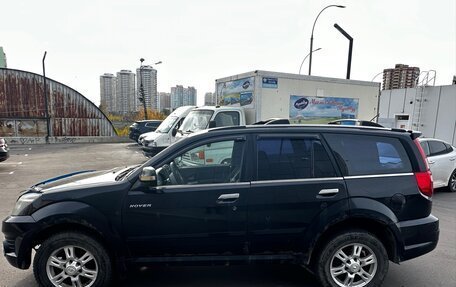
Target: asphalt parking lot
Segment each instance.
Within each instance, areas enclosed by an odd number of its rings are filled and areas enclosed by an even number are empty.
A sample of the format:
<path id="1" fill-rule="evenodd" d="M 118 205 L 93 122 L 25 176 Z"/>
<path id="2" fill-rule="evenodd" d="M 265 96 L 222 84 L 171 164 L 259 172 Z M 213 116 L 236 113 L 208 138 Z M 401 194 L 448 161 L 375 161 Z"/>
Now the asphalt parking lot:
<path id="1" fill-rule="evenodd" d="M 142 155 L 139 147 L 134 144 L 70 144 L 66 145 L 45 145 L 11 146 L 10 159 L 0 164 L 0 219 L 5 218 L 11 211 L 20 191 L 41 180 L 78 170 L 93 169 L 101 170 L 144 162 L 146 158 Z M 131 270 L 125 279 L 120 282 L 119 286 L 272 286 L 298 286 L 311 287 L 318 286 L 314 277 L 299 266 L 279 265 L 251 265 L 245 266 L 183 267 L 140 268 Z M 403 287 L 456 286 L 456 193 L 450 193 L 445 190 L 438 190 L 434 196 L 433 214 L 439 217 L 441 233 L 438 247 L 432 252 L 426 255 L 399 265 L 391 263 L 389 271 L 384 286 Z M 34 279 L 32 270 L 21 270 L 14 268 L 7 263 L 3 256 L 0 256 L 0 286 L 13 286 L 32 287 L 37 285 Z"/>

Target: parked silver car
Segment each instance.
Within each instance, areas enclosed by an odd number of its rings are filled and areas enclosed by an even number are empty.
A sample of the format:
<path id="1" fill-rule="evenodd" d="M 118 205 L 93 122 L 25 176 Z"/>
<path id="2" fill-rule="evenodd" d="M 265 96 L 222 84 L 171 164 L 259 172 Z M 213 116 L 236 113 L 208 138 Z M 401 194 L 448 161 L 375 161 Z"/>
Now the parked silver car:
<path id="1" fill-rule="evenodd" d="M 456 148 L 448 143 L 441 140 L 436 139 L 432 138 L 420 138 L 420 143 L 428 159 L 429 165 L 433 176 L 434 184 L 434 188 L 448 187 L 451 192 L 456 192 Z"/>

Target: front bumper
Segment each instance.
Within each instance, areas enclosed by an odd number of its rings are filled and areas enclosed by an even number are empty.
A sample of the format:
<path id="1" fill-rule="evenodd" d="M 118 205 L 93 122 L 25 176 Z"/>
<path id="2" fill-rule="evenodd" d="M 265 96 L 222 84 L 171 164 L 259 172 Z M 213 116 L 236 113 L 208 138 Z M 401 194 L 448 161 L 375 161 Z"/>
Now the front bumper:
<path id="1" fill-rule="evenodd" d="M 429 215 L 428 217 L 415 220 L 406 221 L 400 222 L 396 224 L 400 231 L 404 245 L 404 247 L 400 255 L 400 261 L 412 259 L 432 251 L 437 245 L 439 238 L 439 219 L 433 215 Z"/>
<path id="2" fill-rule="evenodd" d="M 9 263 L 13 266 L 20 269 L 29 269 L 31 262 L 32 240 L 34 232 L 33 231 L 36 226 L 35 220 L 30 216 L 9 216 L 3 221 L 2 228 L 5 238 L 3 242 L 3 253 Z"/>

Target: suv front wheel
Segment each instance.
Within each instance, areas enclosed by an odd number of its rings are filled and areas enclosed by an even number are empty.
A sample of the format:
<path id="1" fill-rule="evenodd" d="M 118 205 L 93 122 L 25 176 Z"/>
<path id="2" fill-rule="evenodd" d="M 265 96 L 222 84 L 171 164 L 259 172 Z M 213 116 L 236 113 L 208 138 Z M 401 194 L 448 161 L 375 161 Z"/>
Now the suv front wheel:
<path id="1" fill-rule="evenodd" d="M 41 286 L 51 287 L 56 286 L 67 286 L 94 287 L 109 286 L 109 284 L 112 272 L 110 259 L 105 249 L 100 243 L 89 236 L 82 233 L 67 232 L 57 234 L 49 238 L 42 243 L 35 256 L 34 261 L 34 274 L 36 279 Z"/>
<path id="2" fill-rule="evenodd" d="M 381 286 L 382 283 L 388 270 L 388 255 L 382 243 L 372 234 L 362 231 L 353 231 L 344 233 L 338 235 L 327 243 L 320 254 L 317 267 L 317 274 L 322 285 L 329 287 L 368 287 Z"/>

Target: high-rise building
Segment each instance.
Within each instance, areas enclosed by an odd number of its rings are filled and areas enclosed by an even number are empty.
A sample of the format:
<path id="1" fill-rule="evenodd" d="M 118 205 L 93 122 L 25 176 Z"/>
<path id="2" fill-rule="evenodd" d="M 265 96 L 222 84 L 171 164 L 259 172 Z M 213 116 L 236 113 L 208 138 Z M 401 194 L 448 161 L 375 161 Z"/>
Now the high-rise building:
<path id="1" fill-rule="evenodd" d="M 171 109 L 174 110 L 179 107 L 183 106 L 184 89 L 182 85 L 176 85 L 176 87 L 171 87 L 171 100 L 170 98 L 171 104 Z"/>
<path id="2" fill-rule="evenodd" d="M 172 87 L 171 90 L 171 109 L 174 110 L 179 107 L 183 106 L 192 105 L 196 105 L 197 94 L 197 90 L 193 87 L 184 88 L 182 85 L 176 85 L 176 87 Z"/>
<path id="3" fill-rule="evenodd" d="M 162 113 L 165 109 L 169 111 L 171 110 L 171 94 L 169 93 L 164 92 L 160 92 L 158 96 L 158 110 Z"/>
<path id="4" fill-rule="evenodd" d="M 420 69 L 417 67 L 409 67 L 408 65 L 400 64 L 396 64 L 394 69 L 384 69 L 383 74 L 383 90 L 397 89 L 404 88 L 411 88 L 416 86 L 416 81 L 420 74 Z"/>
<path id="5" fill-rule="evenodd" d="M 3 47 L 0 47 L 0 68 L 7 68 L 6 54 L 4 52 Z"/>
<path id="6" fill-rule="evenodd" d="M 106 73 L 100 76 L 100 108 L 104 111 L 110 113 L 116 112 L 116 88 L 117 83 L 116 82 L 116 78 L 113 74 L 107 73 Z"/>
<path id="7" fill-rule="evenodd" d="M 140 89 L 141 81 L 144 89 L 144 96 L 146 104 L 146 107 L 154 110 L 158 110 L 158 105 L 157 82 L 157 71 L 151 66 L 143 66 L 136 70 L 137 80 L 137 90 L 139 94 Z"/>
<path id="8" fill-rule="evenodd" d="M 136 112 L 138 109 L 138 100 L 137 95 L 135 89 L 135 74 L 129 70 L 122 70 L 119 72 L 117 72 L 117 77 L 116 100 L 116 112 L 123 114 L 127 114 L 132 112 Z"/>
<path id="9" fill-rule="evenodd" d="M 183 105 L 183 106 L 192 105 L 196 105 L 197 95 L 197 90 L 193 87 L 187 87 L 189 88 L 184 88 Z"/>
<path id="10" fill-rule="evenodd" d="M 208 92 L 205 94 L 205 98 L 204 105 L 211 106 L 217 105 L 216 104 L 216 94 L 214 93 Z"/>

